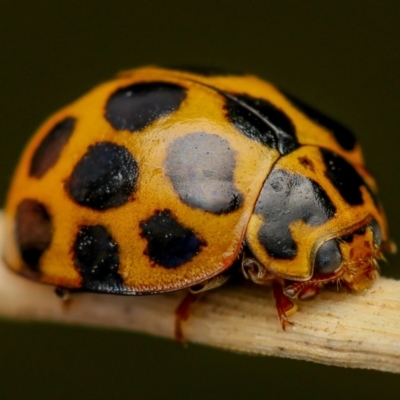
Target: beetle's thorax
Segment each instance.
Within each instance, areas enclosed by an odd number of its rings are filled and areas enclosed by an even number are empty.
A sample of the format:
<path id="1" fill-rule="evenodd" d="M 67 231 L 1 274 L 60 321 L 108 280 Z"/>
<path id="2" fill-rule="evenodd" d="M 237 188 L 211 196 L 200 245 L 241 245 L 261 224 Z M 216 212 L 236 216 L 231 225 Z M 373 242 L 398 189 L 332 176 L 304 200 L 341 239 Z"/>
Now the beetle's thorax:
<path id="1" fill-rule="evenodd" d="M 329 274 L 343 267 L 347 271 L 344 275 L 355 289 L 361 284 L 354 282 L 354 265 L 362 271 L 367 264 L 377 256 L 372 230 L 368 230 L 372 236 L 362 240 L 354 233 L 367 227 L 373 221 L 374 229 L 379 231 L 379 241 L 386 240 L 387 235 L 385 221 L 376 197 L 374 183 L 365 170 L 352 165 L 344 158 L 333 152 L 312 146 L 303 147 L 279 159 L 265 181 L 256 204 L 246 232 L 246 242 L 254 256 L 266 269 L 281 278 L 297 281 L 308 281 L 317 273 Z M 341 238 L 355 237 L 352 243 L 347 243 Z"/>

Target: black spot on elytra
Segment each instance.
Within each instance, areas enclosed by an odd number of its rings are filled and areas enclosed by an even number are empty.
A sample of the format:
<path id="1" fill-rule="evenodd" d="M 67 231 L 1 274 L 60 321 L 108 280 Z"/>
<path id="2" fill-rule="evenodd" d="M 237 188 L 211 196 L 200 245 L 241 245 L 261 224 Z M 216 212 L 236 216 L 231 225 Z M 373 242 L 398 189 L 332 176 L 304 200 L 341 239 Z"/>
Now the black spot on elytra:
<path id="1" fill-rule="evenodd" d="M 353 133 L 346 127 L 340 123 L 327 116 L 323 114 L 319 111 L 308 105 L 302 101 L 290 95 L 285 94 L 292 103 L 312 120 L 318 124 L 322 126 L 332 133 L 336 140 L 343 149 L 348 151 L 353 150 L 356 144 L 356 139 Z"/>
<path id="2" fill-rule="evenodd" d="M 42 255 L 50 246 L 53 234 L 53 230 L 51 217 L 45 206 L 41 203 L 35 200 L 29 199 L 25 199 L 18 205 L 16 215 L 16 238 L 22 258 L 28 268 L 34 272 L 39 272 L 40 265 L 40 259 Z"/>
<path id="3" fill-rule="evenodd" d="M 335 187 L 346 202 L 351 205 L 359 205 L 363 203 L 361 188 L 364 185 L 370 192 L 374 199 L 376 199 L 362 178 L 351 164 L 342 157 L 335 153 L 324 149 L 320 149 L 326 168 L 325 174 Z"/>
<path id="4" fill-rule="evenodd" d="M 226 100 L 225 108 L 227 112 L 227 117 L 235 126 L 240 131 L 249 138 L 278 150 L 282 155 L 287 154 L 299 147 L 299 145 L 296 134 L 296 130 L 290 118 L 281 110 L 266 100 L 252 97 L 248 95 L 229 94 L 225 94 Z"/>
<path id="5" fill-rule="evenodd" d="M 141 236 L 145 238 L 148 242 L 145 254 L 155 263 L 166 268 L 175 268 L 180 266 L 189 261 L 201 251 L 201 247 L 207 245 L 204 241 L 198 238 L 193 230 L 182 225 L 173 215 L 170 210 L 158 211 L 150 218 L 140 223 L 141 232 Z"/>
<path id="6" fill-rule="evenodd" d="M 230 76 L 234 75 L 239 76 L 237 75 L 242 75 L 244 74 L 236 71 L 229 71 L 222 68 L 215 67 L 197 66 L 173 66 L 168 69 L 195 74 L 207 77 L 220 76 Z"/>
<path id="7" fill-rule="evenodd" d="M 33 154 L 30 165 L 29 176 L 37 178 L 41 178 L 50 168 L 54 166 L 58 159 L 62 150 L 67 143 L 75 127 L 76 119 L 71 117 L 68 117 L 57 123 L 47 134 L 40 143 Z"/>
<path id="8" fill-rule="evenodd" d="M 87 152 L 77 164 L 65 186 L 66 190 L 74 201 L 83 206 L 98 210 L 102 210 L 120 206 L 129 200 L 130 197 L 135 190 L 139 173 L 137 163 L 131 154 L 125 147 L 109 142 L 101 142 L 94 145 L 90 146 Z"/>
<path id="9" fill-rule="evenodd" d="M 118 274 L 119 262 L 119 248 L 117 243 L 112 237 L 105 227 L 101 225 L 96 225 L 92 226 L 81 226 L 74 243 L 73 248 L 74 262 L 76 267 L 82 278 L 82 288 L 93 291 L 104 292 L 121 292 L 124 286 L 122 277 Z"/>
<path id="10" fill-rule="evenodd" d="M 165 164 L 166 172 L 181 200 L 192 207 L 199 208 L 205 211 L 217 214 L 229 213 L 237 210 L 243 204 L 243 196 L 237 189 L 234 182 L 234 176 L 236 151 L 231 148 L 228 141 L 215 134 L 196 132 L 176 139 L 169 145 Z"/>
<path id="11" fill-rule="evenodd" d="M 315 226 L 321 225 L 335 214 L 336 208 L 326 193 L 320 185 L 314 181 L 303 176 L 278 169 L 271 172 L 264 184 L 255 208 L 255 213 L 262 215 L 264 222 L 261 227 L 258 235 L 260 242 L 272 257 L 283 259 L 293 259 L 297 253 L 297 246 L 291 235 L 290 226 L 293 222 L 300 220 L 310 225 Z"/>
<path id="12" fill-rule="evenodd" d="M 106 105 L 105 113 L 105 117 L 112 126 L 117 130 L 129 130 L 133 132 L 139 131 L 158 119 L 172 113 L 178 109 L 183 101 L 186 97 L 186 89 L 179 85 L 161 81 L 157 82 L 138 83 L 119 89 L 110 96 Z"/>

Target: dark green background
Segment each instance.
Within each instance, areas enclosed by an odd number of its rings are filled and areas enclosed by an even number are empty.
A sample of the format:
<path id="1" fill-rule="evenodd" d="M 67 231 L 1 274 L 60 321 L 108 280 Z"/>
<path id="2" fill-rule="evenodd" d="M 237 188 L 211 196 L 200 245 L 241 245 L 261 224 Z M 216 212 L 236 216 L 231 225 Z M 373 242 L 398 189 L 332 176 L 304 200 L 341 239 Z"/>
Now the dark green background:
<path id="1" fill-rule="evenodd" d="M 112 76 L 117 71 L 149 63 L 212 65 L 259 74 L 344 122 L 355 130 L 363 146 L 369 168 L 373 170 L 379 182 L 393 237 L 400 243 L 400 193 L 399 189 L 400 169 L 399 101 L 400 97 L 400 1 L 331 0 L 304 1 L 202 1 L 198 0 L 174 1 L 156 0 L 143 2 L 123 0 L 14 1 L 2 0 L 0 4 L 0 112 L 1 122 L 0 145 L 1 153 L 0 194 L 3 200 L 15 164 L 25 143 L 43 119 L 99 82 Z M 348 370 L 289 360 L 245 356 L 192 345 L 186 348 L 172 342 L 137 334 L 40 324 L 19 324 L 4 321 L 0 323 L 0 399 L 160 399 L 248 399 L 257 398 L 336 399 L 340 398 L 393 399 L 400 397 L 400 376 L 372 371 Z M 399 258 L 393 257 L 383 271 L 385 275 L 399 277 Z"/>

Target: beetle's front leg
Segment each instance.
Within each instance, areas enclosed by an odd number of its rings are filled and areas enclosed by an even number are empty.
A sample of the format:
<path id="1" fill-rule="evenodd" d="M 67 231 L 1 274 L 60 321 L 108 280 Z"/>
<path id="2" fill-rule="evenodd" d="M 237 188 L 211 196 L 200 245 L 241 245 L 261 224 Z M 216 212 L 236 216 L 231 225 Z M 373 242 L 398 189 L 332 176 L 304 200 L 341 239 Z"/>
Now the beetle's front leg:
<path id="1" fill-rule="evenodd" d="M 285 331 L 287 326 L 293 324 L 288 318 L 288 315 L 294 313 L 297 309 L 297 305 L 284 293 L 284 280 L 276 277 L 267 270 L 263 265 L 253 258 L 249 257 L 245 257 L 242 262 L 242 270 L 245 277 L 257 284 L 267 285 L 272 284 L 274 298 L 278 315 L 282 327 Z"/>
<path id="2" fill-rule="evenodd" d="M 284 293 L 283 286 L 283 282 L 277 280 L 272 281 L 273 294 L 279 319 L 283 330 L 286 330 L 287 325 L 293 325 L 293 323 L 288 319 L 288 315 L 293 314 L 297 309 L 297 305 Z"/>
<path id="3" fill-rule="evenodd" d="M 319 294 L 319 288 L 325 285 L 341 281 L 344 273 L 344 269 L 342 268 L 330 274 L 322 274 L 313 276 L 310 280 L 297 282 L 287 285 L 283 290 L 284 294 L 290 298 L 295 299 L 303 300 L 307 300 L 313 298 Z"/>

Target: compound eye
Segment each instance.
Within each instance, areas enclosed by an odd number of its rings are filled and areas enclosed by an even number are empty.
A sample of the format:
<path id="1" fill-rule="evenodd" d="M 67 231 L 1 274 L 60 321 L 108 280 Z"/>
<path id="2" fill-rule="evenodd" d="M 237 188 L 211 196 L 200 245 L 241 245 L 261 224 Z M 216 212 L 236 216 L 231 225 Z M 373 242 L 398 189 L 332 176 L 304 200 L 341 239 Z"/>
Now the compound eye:
<path id="1" fill-rule="evenodd" d="M 380 227 L 377 221 L 376 220 L 372 220 L 368 225 L 372 231 L 375 244 L 379 247 L 381 246 L 382 242 L 382 232 Z"/>
<path id="2" fill-rule="evenodd" d="M 319 248 L 317 253 L 315 262 L 314 271 L 320 273 L 325 274 L 329 274 L 334 272 L 341 266 L 342 262 L 342 257 L 339 246 L 336 240 L 333 239 L 326 242 Z"/>

